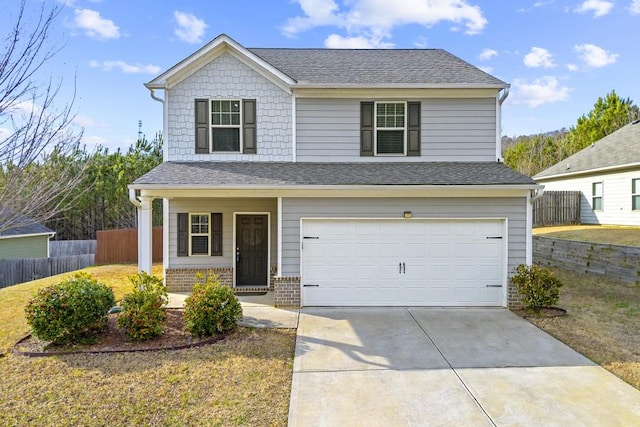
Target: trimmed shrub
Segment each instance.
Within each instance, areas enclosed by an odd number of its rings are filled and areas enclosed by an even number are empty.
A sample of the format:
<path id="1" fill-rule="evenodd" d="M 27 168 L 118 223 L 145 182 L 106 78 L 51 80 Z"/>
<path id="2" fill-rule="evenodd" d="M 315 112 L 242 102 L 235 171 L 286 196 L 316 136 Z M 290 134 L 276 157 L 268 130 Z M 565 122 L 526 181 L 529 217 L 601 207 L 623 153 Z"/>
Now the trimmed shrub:
<path id="1" fill-rule="evenodd" d="M 211 273 L 204 275 L 199 273 L 191 295 L 185 300 L 184 320 L 186 329 L 193 335 L 198 337 L 215 335 L 236 328 L 236 322 L 242 318 L 242 308 L 232 289 L 221 285 L 217 276 Z"/>
<path id="2" fill-rule="evenodd" d="M 133 283 L 133 290 L 130 294 L 125 295 L 121 302 L 121 310 L 117 320 L 117 325 L 125 329 L 125 333 L 130 340 L 137 341 L 142 341 L 157 337 L 163 333 L 163 328 L 166 318 L 166 314 L 163 308 L 168 302 L 168 294 L 162 280 L 145 272 L 141 272 L 128 278 Z"/>
<path id="3" fill-rule="evenodd" d="M 100 328 L 106 324 L 108 311 L 115 303 L 115 298 L 112 290 L 104 284 L 98 282 L 90 275 L 86 273 L 77 273 L 64 281 L 39 290 L 26 306 L 25 311 L 27 322 L 31 328 L 33 335 L 40 339 L 58 344 L 62 343 L 77 342 L 91 329 Z"/>
<path id="4" fill-rule="evenodd" d="M 511 279 L 514 284 L 518 286 L 518 294 L 522 296 L 523 302 L 526 308 L 538 312 L 544 307 L 549 307 L 554 305 L 558 302 L 560 294 L 560 288 L 563 284 L 553 274 L 549 269 L 536 265 L 528 266 L 523 263 L 517 266 Z"/>

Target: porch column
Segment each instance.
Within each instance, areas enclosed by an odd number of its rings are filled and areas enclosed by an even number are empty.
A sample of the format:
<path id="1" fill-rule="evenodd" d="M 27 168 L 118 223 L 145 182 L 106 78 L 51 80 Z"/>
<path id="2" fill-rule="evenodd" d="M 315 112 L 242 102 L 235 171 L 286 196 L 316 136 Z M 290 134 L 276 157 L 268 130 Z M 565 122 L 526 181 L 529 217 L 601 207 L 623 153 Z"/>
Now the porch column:
<path id="1" fill-rule="evenodd" d="M 151 275 L 152 269 L 152 205 L 153 197 L 141 196 L 139 198 L 141 206 L 138 210 L 139 219 L 138 226 L 138 271 L 140 272 L 145 271 Z"/>

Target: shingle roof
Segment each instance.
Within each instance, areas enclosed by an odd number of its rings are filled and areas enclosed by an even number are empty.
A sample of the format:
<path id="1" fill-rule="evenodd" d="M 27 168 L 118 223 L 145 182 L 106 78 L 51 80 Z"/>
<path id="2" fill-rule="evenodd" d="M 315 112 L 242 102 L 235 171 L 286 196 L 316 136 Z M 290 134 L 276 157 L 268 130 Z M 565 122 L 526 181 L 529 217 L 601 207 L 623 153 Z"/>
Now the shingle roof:
<path id="1" fill-rule="evenodd" d="M 291 49 L 269 48 L 249 48 L 250 51 L 301 84 L 336 85 L 400 85 L 404 84 L 427 85 L 456 85 L 506 87 L 509 85 L 442 49 Z"/>
<path id="2" fill-rule="evenodd" d="M 9 226 L 10 228 L 0 232 L 0 236 L 4 237 L 9 236 L 13 236 L 37 234 L 53 234 L 54 231 L 43 225 L 36 222 L 32 219 L 13 210 L 5 206 L 0 206 L 0 228 L 4 228 L 4 226 Z"/>
<path id="3" fill-rule="evenodd" d="M 534 179 L 539 179 L 552 177 L 558 175 L 570 174 L 590 171 L 596 169 L 612 168 L 618 166 L 632 164 L 640 164 L 640 122 L 636 121 L 621 128 L 615 132 L 601 139 L 590 146 L 559 162 L 547 169 L 534 176 Z"/>
<path id="4" fill-rule="evenodd" d="M 408 162 L 379 163 L 375 162 L 343 163 L 276 162 L 164 162 L 134 182 L 132 186 L 138 188 L 148 185 L 191 188 L 204 187 L 217 188 L 236 187 L 311 186 L 343 186 L 396 185 L 400 186 L 429 185 L 531 185 L 536 184 L 532 179 L 509 168 L 503 164 L 491 162 Z"/>

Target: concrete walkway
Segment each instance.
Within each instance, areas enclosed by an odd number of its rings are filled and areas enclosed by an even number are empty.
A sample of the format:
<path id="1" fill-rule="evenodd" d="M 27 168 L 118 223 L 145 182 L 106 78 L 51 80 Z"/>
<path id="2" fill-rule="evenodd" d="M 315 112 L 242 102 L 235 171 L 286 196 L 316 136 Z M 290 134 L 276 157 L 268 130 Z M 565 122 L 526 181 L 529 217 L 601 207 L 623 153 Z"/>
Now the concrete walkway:
<path id="1" fill-rule="evenodd" d="M 268 292 L 264 295 L 258 295 L 254 296 L 241 294 L 237 296 L 242 306 L 243 312 L 243 319 L 237 323 L 241 326 L 263 328 L 296 328 L 298 324 L 299 309 L 282 309 L 274 307 L 273 292 Z M 169 302 L 166 308 L 182 308 L 186 299 L 190 293 L 169 293 Z"/>
<path id="2" fill-rule="evenodd" d="M 303 309 L 298 326 L 288 426 L 452 426 L 625 426 L 640 425 L 640 392 L 521 318 L 504 309 L 363 308 L 359 309 Z"/>

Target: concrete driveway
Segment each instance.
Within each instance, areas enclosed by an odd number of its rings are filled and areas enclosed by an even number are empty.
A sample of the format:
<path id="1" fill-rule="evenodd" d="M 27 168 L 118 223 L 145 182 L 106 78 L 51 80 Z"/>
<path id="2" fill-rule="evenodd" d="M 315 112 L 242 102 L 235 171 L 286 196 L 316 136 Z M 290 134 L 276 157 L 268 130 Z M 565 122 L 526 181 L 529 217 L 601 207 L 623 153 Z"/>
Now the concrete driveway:
<path id="1" fill-rule="evenodd" d="M 623 426 L 640 425 L 640 392 L 526 321 L 504 309 L 361 308 L 345 309 L 316 309 L 302 309 L 298 327 L 289 417 L 289 426 L 399 426 L 408 425 L 453 426 L 540 426 Z"/>

